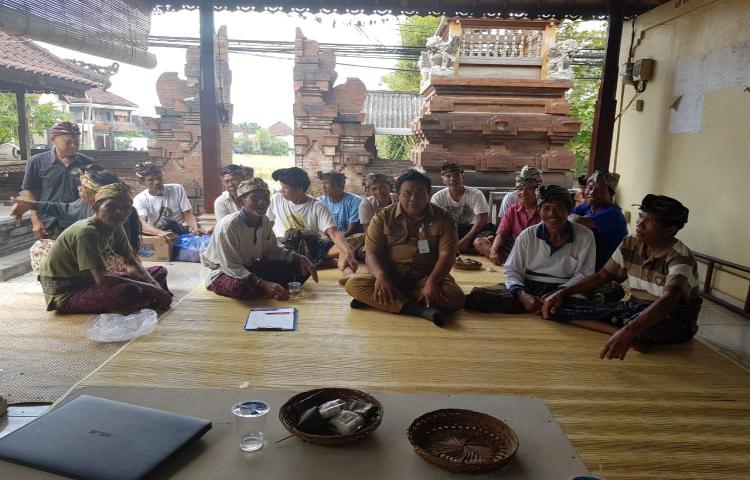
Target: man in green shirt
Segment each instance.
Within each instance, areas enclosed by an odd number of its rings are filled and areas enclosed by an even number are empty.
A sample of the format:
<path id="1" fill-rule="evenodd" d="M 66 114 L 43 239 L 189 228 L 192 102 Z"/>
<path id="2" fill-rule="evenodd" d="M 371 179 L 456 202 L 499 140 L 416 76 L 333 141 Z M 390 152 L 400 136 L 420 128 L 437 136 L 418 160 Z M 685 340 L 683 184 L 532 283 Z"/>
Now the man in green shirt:
<path id="1" fill-rule="evenodd" d="M 172 297 L 167 287 L 166 280 L 167 270 L 162 267 L 152 267 L 145 269 L 136 258 L 122 227 L 130 214 L 132 206 L 129 187 L 121 182 L 102 187 L 97 193 L 93 207 L 94 216 L 74 223 L 59 236 L 40 269 L 40 278 L 48 310 L 55 310 L 61 313 L 83 313 L 132 312 L 148 306 L 161 310 L 169 307 Z M 108 273 L 106 267 L 107 258 L 114 255 L 121 256 L 125 266 L 125 272 Z"/>

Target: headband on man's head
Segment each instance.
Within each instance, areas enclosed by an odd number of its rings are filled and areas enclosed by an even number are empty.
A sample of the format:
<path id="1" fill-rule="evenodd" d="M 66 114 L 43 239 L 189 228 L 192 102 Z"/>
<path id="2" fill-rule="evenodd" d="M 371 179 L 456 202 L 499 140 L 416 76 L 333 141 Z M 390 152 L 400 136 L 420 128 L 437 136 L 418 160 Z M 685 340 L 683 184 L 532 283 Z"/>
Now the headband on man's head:
<path id="1" fill-rule="evenodd" d="M 268 185 L 259 177 L 254 177 L 254 178 L 247 180 L 242 181 L 237 188 L 237 193 L 238 199 L 252 192 L 260 190 L 270 192 Z"/>
<path id="2" fill-rule="evenodd" d="M 136 164 L 135 169 L 135 173 L 138 178 L 142 179 L 148 176 L 162 176 L 162 171 L 160 167 L 153 162 L 145 162 Z"/>
<path id="3" fill-rule="evenodd" d="M 516 188 L 529 186 L 533 188 L 536 188 L 542 185 L 542 172 L 538 169 L 529 165 L 525 165 L 522 169 L 519 175 L 515 179 L 516 184 Z"/>
<path id="4" fill-rule="evenodd" d="M 464 174 L 464 170 L 458 163 L 453 163 L 445 162 L 441 167 L 440 174 L 444 175 L 448 173 L 453 173 Z"/>
<path id="5" fill-rule="evenodd" d="M 90 190 L 97 191 L 101 188 L 101 185 L 94 181 L 91 177 L 87 172 L 83 172 L 83 173 L 80 177 L 80 182 L 82 186 Z"/>
<path id="6" fill-rule="evenodd" d="M 220 174 L 221 176 L 228 175 L 239 175 L 248 177 L 252 177 L 254 174 L 254 169 L 250 167 L 245 166 L 241 165 L 232 164 L 222 167 Z"/>
<path id="7" fill-rule="evenodd" d="M 555 185 L 539 186 L 537 193 L 538 202 L 540 207 L 546 203 L 561 203 L 566 207 L 568 211 L 572 210 L 574 203 L 570 193 L 568 190 L 560 186 Z"/>
<path id="8" fill-rule="evenodd" d="M 589 179 L 589 181 L 600 182 L 604 183 L 610 190 L 613 195 L 616 190 L 617 186 L 619 182 L 620 176 L 619 174 L 610 172 L 602 172 L 596 169 L 593 173 Z"/>
<path id="9" fill-rule="evenodd" d="M 390 187 L 392 187 L 394 183 L 394 179 L 387 175 L 380 173 L 368 173 L 364 180 L 365 187 L 368 188 L 375 184 L 386 184 Z"/>
<path id="10" fill-rule="evenodd" d="M 53 126 L 50 131 L 50 136 L 53 137 L 65 135 L 80 136 L 80 131 L 79 127 L 75 124 L 68 121 L 63 121 L 65 122 L 60 122 Z"/>
<path id="11" fill-rule="evenodd" d="M 127 184 L 120 182 L 103 186 L 98 190 L 95 196 L 95 202 L 98 202 L 119 197 L 131 198 L 131 189 Z"/>
<path id="12" fill-rule="evenodd" d="M 689 209 L 676 199 L 662 195 L 647 194 L 643 199 L 641 204 L 635 204 L 632 206 L 638 206 L 641 211 L 652 214 L 660 218 L 683 224 L 688 222 Z"/>

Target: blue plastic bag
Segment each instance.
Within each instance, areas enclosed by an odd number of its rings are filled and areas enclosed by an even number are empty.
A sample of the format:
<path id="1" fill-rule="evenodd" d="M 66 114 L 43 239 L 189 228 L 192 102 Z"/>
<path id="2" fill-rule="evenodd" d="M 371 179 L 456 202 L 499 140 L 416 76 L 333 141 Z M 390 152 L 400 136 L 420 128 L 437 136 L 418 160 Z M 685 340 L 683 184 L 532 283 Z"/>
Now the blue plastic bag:
<path id="1" fill-rule="evenodd" d="M 192 234 L 183 234 L 178 236 L 178 241 L 173 247 L 173 261 L 200 263 L 201 261 L 200 257 L 202 252 L 206 250 L 210 241 L 210 235 L 205 235 L 201 236 Z"/>

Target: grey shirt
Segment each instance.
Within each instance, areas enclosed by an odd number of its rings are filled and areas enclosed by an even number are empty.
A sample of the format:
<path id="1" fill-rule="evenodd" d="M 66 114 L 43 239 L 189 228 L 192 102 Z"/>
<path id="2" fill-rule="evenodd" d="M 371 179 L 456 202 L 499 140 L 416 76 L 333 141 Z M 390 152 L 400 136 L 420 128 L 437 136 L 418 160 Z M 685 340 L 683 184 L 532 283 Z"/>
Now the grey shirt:
<path id="1" fill-rule="evenodd" d="M 28 160 L 22 185 L 22 190 L 27 190 L 33 193 L 39 201 L 71 203 L 79 198 L 78 187 L 80 183 L 76 172 L 78 168 L 94 163 L 93 159 L 79 153 L 74 154 L 67 167 L 56 159 L 54 148 L 45 152 L 33 156 Z M 39 216 L 47 229 L 58 225 L 56 217 L 48 214 L 43 214 Z"/>
<path id="2" fill-rule="evenodd" d="M 57 226 L 64 229 L 68 227 L 77 221 L 91 216 L 94 214 L 92 205 L 88 204 L 80 198 L 72 203 L 56 202 L 38 202 L 34 205 L 33 209 L 37 211 L 40 216 L 50 216 L 57 218 Z"/>

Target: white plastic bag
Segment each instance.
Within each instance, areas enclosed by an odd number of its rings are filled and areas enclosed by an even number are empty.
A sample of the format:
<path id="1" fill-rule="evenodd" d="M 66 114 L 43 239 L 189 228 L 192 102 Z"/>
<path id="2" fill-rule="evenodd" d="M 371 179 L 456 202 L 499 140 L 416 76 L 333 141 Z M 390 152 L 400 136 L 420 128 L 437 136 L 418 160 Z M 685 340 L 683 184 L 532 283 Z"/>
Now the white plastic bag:
<path id="1" fill-rule="evenodd" d="M 157 322 L 157 315 L 155 311 L 150 309 L 143 309 L 138 312 L 130 315 L 125 316 L 118 314 L 103 314 L 90 317 L 88 323 L 86 332 L 89 339 L 100 342 L 123 342 L 152 332 L 156 328 Z"/>

